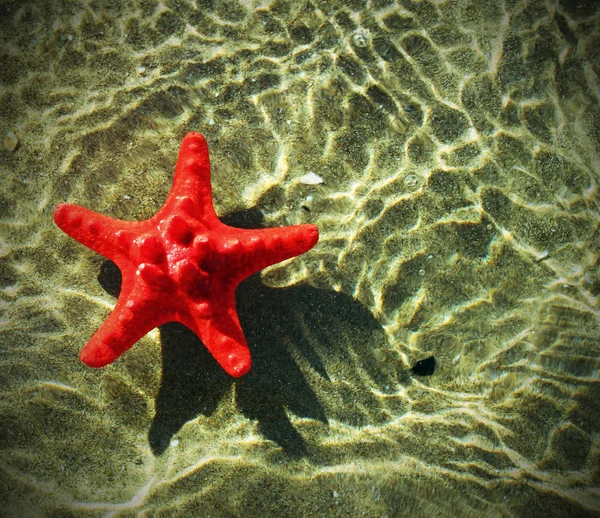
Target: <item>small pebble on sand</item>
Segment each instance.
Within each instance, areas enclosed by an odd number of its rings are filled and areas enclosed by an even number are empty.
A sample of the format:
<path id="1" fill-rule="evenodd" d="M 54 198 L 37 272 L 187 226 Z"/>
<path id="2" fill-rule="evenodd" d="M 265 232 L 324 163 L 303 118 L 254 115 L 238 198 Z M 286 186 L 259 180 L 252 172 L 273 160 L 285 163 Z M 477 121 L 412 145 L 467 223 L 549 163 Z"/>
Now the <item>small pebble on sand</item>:
<path id="1" fill-rule="evenodd" d="M 17 135 L 12 131 L 8 131 L 5 137 L 4 144 L 4 146 L 6 150 L 11 152 L 16 150 L 19 144 L 19 141 Z"/>

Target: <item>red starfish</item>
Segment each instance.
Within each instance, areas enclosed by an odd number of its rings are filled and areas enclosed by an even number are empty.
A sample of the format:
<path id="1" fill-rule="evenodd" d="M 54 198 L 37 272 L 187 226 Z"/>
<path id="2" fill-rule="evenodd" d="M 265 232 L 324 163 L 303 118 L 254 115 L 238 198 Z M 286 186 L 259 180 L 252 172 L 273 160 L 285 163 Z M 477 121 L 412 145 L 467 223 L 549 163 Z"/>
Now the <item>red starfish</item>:
<path id="1" fill-rule="evenodd" d="M 102 367 L 112 362 L 152 329 L 171 321 L 181 322 L 196 333 L 222 368 L 233 377 L 240 377 L 251 368 L 250 353 L 236 312 L 235 291 L 241 280 L 268 266 L 303 253 L 313 247 L 318 240 L 318 228 L 310 224 L 272 229 L 246 230 L 227 226 L 218 219 L 212 204 L 208 145 L 200 133 L 188 133 L 182 141 L 171 190 L 163 207 L 149 220 L 131 222 L 114 219 L 73 204 L 59 204 L 54 211 L 54 220 L 61 229 L 83 244 L 113 261 L 122 271 L 122 288 L 114 309 L 81 352 L 81 361 L 92 367 Z"/>

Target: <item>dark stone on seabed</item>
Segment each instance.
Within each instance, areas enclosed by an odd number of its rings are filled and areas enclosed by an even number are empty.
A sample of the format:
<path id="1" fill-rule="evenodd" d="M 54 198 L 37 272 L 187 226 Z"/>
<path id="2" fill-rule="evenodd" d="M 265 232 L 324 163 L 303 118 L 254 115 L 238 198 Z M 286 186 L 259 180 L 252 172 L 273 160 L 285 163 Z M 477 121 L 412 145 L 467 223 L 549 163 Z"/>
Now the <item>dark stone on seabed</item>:
<path id="1" fill-rule="evenodd" d="M 436 357 L 432 356 L 425 359 L 417 361 L 414 365 L 410 370 L 411 373 L 416 375 L 423 376 L 429 376 L 433 374 L 435 370 L 436 364 L 435 358 Z"/>

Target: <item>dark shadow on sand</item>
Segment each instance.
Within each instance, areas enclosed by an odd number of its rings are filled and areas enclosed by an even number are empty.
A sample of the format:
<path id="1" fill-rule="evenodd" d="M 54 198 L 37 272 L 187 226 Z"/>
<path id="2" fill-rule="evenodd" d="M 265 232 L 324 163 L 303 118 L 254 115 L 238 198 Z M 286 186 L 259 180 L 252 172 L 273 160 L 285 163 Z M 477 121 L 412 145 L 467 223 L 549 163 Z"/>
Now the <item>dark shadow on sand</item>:
<path id="1" fill-rule="evenodd" d="M 290 456 L 304 456 L 307 452 L 305 441 L 287 417 L 286 410 L 300 417 L 312 418 L 327 424 L 324 408 L 288 350 L 286 343 L 291 343 L 320 376 L 328 380 L 325 363 L 306 338 L 305 322 L 311 322 L 317 330 L 323 325 L 331 326 L 332 314 L 335 321 L 351 320 L 362 329 L 381 329 L 380 325 L 364 307 L 346 295 L 305 286 L 294 286 L 283 289 L 270 288 L 262 284 L 259 274 L 242 281 L 236 292 L 237 307 L 241 324 L 251 351 L 253 364 L 251 371 L 239 380 L 235 380 L 226 374 L 215 361 L 197 336 L 183 325 L 174 322 L 160 327 L 162 350 L 162 379 L 156 402 L 156 413 L 149 432 L 149 442 L 152 450 L 157 456 L 165 451 L 171 439 L 185 423 L 202 415 L 210 416 L 232 383 L 236 384 L 236 405 L 247 418 L 258 420 L 260 432 L 267 438 L 276 442 Z M 98 279 L 107 292 L 117 297 L 120 289 L 120 272 L 114 263 L 105 261 Z M 241 228 L 258 228 L 262 226 L 259 211 L 253 210 L 234 214 L 222 219 L 226 224 Z M 329 339 L 325 350 L 334 350 L 344 346 L 337 341 Z M 356 349 L 363 344 L 353 344 Z"/>

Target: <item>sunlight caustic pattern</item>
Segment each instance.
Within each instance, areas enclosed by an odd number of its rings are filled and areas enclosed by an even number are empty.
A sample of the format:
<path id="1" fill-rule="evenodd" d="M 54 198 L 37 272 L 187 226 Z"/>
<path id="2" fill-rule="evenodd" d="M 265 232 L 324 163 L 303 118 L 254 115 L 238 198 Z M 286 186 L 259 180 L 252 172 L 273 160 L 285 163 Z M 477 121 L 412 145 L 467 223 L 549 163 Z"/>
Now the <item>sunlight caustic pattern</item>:
<path id="1" fill-rule="evenodd" d="M 215 514 L 338 516 L 392 516 L 401 508 L 434 514 L 511 516 L 554 508 L 557 517 L 600 509 L 598 468 L 600 316 L 599 242 L 600 100 L 600 8 L 593 0 L 494 0 L 372 0 L 268 2 L 146 0 L 103 6 L 101 2 L 3 2 L 1 9 L 0 135 L 8 137 L 0 156 L 0 330 L 1 500 L 11 502 L 14 513 L 38 510 L 120 516 L 213 509 Z M 237 289 L 238 311 L 256 362 L 253 371 L 236 384 L 222 375 L 185 331 L 172 325 L 150 334 L 113 366 L 94 372 L 78 362 L 78 352 L 115 304 L 115 276 L 103 259 L 61 235 L 50 221 L 55 204 L 67 200 L 120 219 L 145 219 L 156 212 L 168 193 L 179 140 L 188 131 L 201 131 L 210 145 L 215 209 L 231 226 L 316 223 L 322 236 L 318 247 L 291 263 L 273 266 Z M 431 378 L 411 377 L 407 371 L 415 361 L 434 354 L 439 367 Z M 301 178 L 312 171 L 324 182 L 308 186 Z"/>

